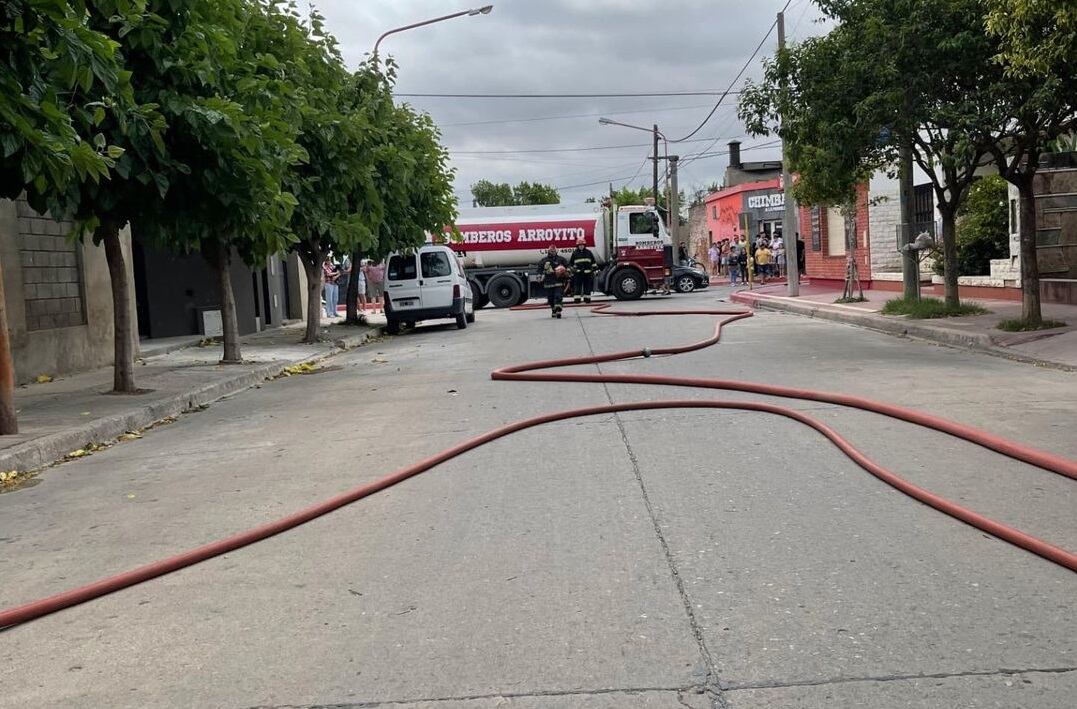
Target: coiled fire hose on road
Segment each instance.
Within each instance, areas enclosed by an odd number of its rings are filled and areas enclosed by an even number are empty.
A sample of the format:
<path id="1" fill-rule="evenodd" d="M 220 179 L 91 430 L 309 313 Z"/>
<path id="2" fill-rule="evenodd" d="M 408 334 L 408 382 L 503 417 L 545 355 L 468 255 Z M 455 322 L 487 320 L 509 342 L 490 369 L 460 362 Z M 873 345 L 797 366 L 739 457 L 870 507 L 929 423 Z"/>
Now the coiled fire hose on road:
<path id="1" fill-rule="evenodd" d="M 700 408 L 733 409 L 770 413 L 790 418 L 818 431 L 863 469 L 907 495 L 976 528 L 1077 573 L 1077 554 L 984 516 L 915 485 L 868 458 L 827 425 L 801 411 L 765 402 L 717 400 L 658 400 L 584 407 L 546 414 L 511 423 L 465 441 L 414 464 L 285 517 L 171 557 L 64 592 L 0 611 L 0 629 L 8 628 L 172 572 L 277 535 L 411 478 L 459 455 L 517 431 L 564 419 L 638 410 Z M 734 380 L 619 374 L 596 374 L 542 371 L 565 367 L 596 364 L 660 355 L 673 355 L 702 349 L 719 343 L 722 326 L 752 315 L 751 311 L 714 309 L 617 311 L 605 303 L 590 307 L 592 313 L 611 316 L 634 317 L 691 315 L 720 316 L 710 337 L 688 345 L 626 351 L 528 363 L 494 370 L 491 377 L 496 380 L 641 384 L 739 391 L 776 397 L 816 401 L 862 409 L 950 434 L 1023 462 L 1077 480 L 1077 461 L 1041 451 L 958 423 L 910 409 L 855 396 Z"/>

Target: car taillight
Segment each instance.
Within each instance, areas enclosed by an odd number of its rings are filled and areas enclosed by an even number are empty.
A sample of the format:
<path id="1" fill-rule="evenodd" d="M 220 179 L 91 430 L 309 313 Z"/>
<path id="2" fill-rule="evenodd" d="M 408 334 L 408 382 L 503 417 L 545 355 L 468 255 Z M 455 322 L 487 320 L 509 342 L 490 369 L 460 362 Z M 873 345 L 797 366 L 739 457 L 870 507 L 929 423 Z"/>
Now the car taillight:
<path id="1" fill-rule="evenodd" d="M 455 284 L 453 287 L 453 299 L 457 299 L 461 297 L 461 289 L 459 284 Z"/>

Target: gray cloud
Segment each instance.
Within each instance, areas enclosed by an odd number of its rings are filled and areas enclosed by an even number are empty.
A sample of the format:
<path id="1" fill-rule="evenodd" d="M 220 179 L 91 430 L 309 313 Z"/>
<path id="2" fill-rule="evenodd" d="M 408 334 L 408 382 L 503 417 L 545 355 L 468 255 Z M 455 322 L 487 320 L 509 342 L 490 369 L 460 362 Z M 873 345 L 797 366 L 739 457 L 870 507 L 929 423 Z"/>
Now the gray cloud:
<path id="1" fill-rule="evenodd" d="M 669 0 L 495 0 L 491 15 L 460 18 L 387 37 L 380 47 L 381 56 L 391 56 L 399 63 L 398 93 L 601 93 L 724 90 L 767 30 L 785 0 Z M 443 142 L 454 153 L 457 195 L 464 201 L 470 199 L 469 186 L 479 179 L 546 182 L 562 188 L 563 201 L 578 201 L 604 192 L 608 183 L 650 184 L 648 133 L 597 124 L 597 117 L 578 114 L 608 114 L 623 122 L 646 126 L 656 122 L 667 136 L 678 137 L 692 130 L 706 115 L 714 99 L 687 96 L 636 98 L 492 99 L 401 98 L 429 113 L 442 128 Z M 377 37 L 387 29 L 472 7 L 448 0 L 323 0 L 314 3 L 339 41 L 346 61 L 353 67 L 370 52 Z M 729 139 L 739 138 L 747 145 L 761 140 L 745 137 L 735 114 L 735 96 L 729 96 L 697 138 L 718 139 L 712 150 L 721 150 Z M 787 29 L 792 41 L 822 31 L 812 0 L 794 0 L 787 12 Z M 680 179 L 685 187 L 721 180 L 726 158 L 712 156 L 685 166 Z M 639 144 L 614 150 L 526 154 L 470 155 L 456 152 L 582 147 Z M 684 143 L 670 150 L 685 155 L 705 149 L 709 142 Z M 778 152 L 772 148 L 750 153 L 759 159 L 774 159 Z M 773 34 L 760 54 L 773 54 L 777 38 Z M 490 123 L 566 115 L 576 117 L 551 120 Z M 747 75 L 758 76 L 760 59 L 754 61 Z"/>

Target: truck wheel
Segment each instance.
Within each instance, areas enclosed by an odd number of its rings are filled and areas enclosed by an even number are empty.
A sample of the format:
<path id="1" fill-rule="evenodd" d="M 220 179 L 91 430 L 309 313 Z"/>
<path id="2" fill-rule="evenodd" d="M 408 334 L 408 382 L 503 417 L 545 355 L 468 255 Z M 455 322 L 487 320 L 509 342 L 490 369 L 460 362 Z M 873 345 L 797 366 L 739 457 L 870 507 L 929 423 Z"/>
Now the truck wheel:
<path id="1" fill-rule="evenodd" d="M 503 275 L 494 277 L 489 283 L 487 289 L 487 294 L 490 302 L 494 307 L 501 308 L 511 307 L 517 305 L 522 294 L 522 290 L 517 280 L 511 276 Z"/>
<path id="2" fill-rule="evenodd" d="M 636 270 L 632 268 L 625 268 L 614 275 L 612 281 L 612 293 L 617 300 L 635 300 L 640 298 L 643 294 L 646 288 L 646 283 L 642 275 Z"/>
<path id="3" fill-rule="evenodd" d="M 389 317 L 387 320 L 386 328 L 386 332 L 391 335 L 396 335 L 400 334 L 401 329 L 401 325 L 400 321 L 395 318 Z"/>
<path id="4" fill-rule="evenodd" d="M 473 308 L 477 310 L 486 306 L 489 301 L 487 295 L 481 291 L 479 284 L 475 281 L 470 281 L 473 297 Z"/>

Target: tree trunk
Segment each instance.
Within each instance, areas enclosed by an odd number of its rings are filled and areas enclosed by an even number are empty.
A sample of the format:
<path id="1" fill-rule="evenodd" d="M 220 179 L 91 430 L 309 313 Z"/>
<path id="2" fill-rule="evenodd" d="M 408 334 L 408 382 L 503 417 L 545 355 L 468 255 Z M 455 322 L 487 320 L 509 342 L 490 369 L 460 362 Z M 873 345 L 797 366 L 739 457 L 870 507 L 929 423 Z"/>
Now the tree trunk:
<path id="1" fill-rule="evenodd" d="M 323 282 L 323 275 L 322 264 L 324 260 L 324 254 L 318 254 L 312 261 L 301 255 L 307 278 L 307 292 L 308 300 L 307 307 L 306 328 L 303 340 L 304 343 L 312 344 L 318 341 L 321 314 L 322 310 L 321 299 L 321 294 Z"/>
<path id="2" fill-rule="evenodd" d="M 1023 175 L 1016 183 L 1020 196 L 1019 204 L 1020 216 L 1019 238 L 1020 248 L 1022 303 L 1022 320 L 1031 325 L 1039 325 L 1042 321 L 1036 241 L 1036 225 L 1035 202 L 1033 183 L 1033 175 Z"/>
<path id="3" fill-rule="evenodd" d="M 134 346 L 129 304 L 130 298 L 130 286 L 119 234 L 119 226 L 113 222 L 105 221 L 97 227 L 96 234 L 104 246 L 111 284 L 114 324 L 114 384 L 113 391 L 117 393 L 138 393 L 134 378 Z"/>
<path id="4" fill-rule="evenodd" d="M 237 364 L 242 362 L 238 329 L 238 322 L 235 299 L 230 274 L 230 253 L 228 247 L 220 245 L 213 261 L 217 271 L 221 300 L 223 343 L 223 356 L 221 360 L 221 364 Z"/>
<path id="5" fill-rule="evenodd" d="M 956 224 L 955 209 L 945 209 L 940 207 L 940 212 L 942 219 L 942 240 L 944 267 L 944 297 L 947 307 L 957 309 L 960 304 L 958 280 L 959 275 L 956 236 Z"/>
<path id="6" fill-rule="evenodd" d="M 11 356 L 6 309 L 6 299 L 3 288 L 3 272 L 0 266 L 0 435 L 18 434 L 18 425 L 13 398 L 14 379 L 13 362 Z"/>
<path id="7" fill-rule="evenodd" d="M 346 296 L 346 319 L 345 323 L 354 325 L 360 323 L 358 308 L 358 279 L 356 274 L 360 272 L 359 270 L 362 257 L 362 252 L 357 249 L 351 255 L 351 271 L 349 278 Z"/>

